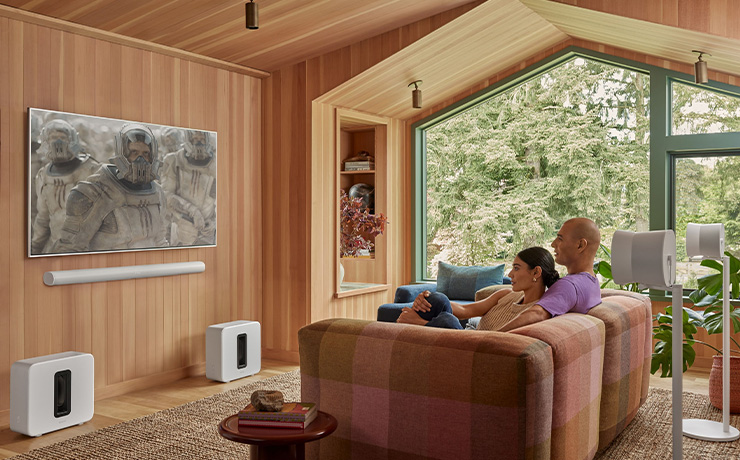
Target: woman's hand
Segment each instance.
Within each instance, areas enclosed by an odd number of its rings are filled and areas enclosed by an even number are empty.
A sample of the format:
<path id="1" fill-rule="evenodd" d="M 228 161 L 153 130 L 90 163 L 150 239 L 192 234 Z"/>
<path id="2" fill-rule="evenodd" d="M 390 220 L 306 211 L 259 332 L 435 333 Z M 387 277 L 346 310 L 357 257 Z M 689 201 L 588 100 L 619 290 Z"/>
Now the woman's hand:
<path id="1" fill-rule="evenodd" d="M 398 323 L 413 324 L 422 325 L 422 326 L 426 325 L 427 321 L 421 318 L 413 309 L 406 307 L 402 308 L 402 312 L 397 320 Z"/>
<path id="2" fill-rule="evenodd" d="M 431 310 L 431 304 L 425 299 L 432 293 L 426 289 L 416 297 L 411 308 L 415 311 L 420 312 L 427 312 Z"/>

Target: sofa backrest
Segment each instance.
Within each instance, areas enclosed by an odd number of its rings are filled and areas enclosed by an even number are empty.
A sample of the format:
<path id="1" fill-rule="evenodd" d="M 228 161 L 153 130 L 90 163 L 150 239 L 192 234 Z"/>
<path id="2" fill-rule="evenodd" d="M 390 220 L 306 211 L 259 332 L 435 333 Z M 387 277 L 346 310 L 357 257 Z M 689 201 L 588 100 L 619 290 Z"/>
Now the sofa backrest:
<path id="1" fill-rule="evenodd" d="M 463 332 L 390 323 L 345 319 L 329 319 L 304 326 L 298 333 L 300 356 L 302 400 L 318 403 L 320 409 L 338 418 L 338 428 L 331 436 L 305 446 L 308 459 L 349 459 L 428 458 L 458 460 L 487 458 L 516 459 L 549 459 L 553 392 L 553 366 L 550 346 L 534 338 L 490 331 Z"/>
<path id="2" fill-rule="evenodd" d="M 647 296 L 631 292 L 616 290 L 602 290 L 602 304 L 591 309 L 588 314 L 603 321 L 605 325 L 605 337 L 603 381 L 599 428 L 600 433 L 599 450 L 605 448 L 630 422 L 646 399 L 648 393 L 652 351 L 652 313 L 651 302 Z"/>
<path id="3" fill-rule="evenodd" d="M 589 317 L 598 319 L 603 325 L 603 365 L 598 368 L 603 370 L 599 381 L 601 395 L 598 412 L 598 421 L 591 421 L 598 430 L 598 450 L 605 448 L 630 422 L 646 399 L 649 385 L 650 365 L 652 353 L 652 312 L 649 298 L 641 294 L 617 290 L 601 290 L 602 303 L 591 309 L 587 315 L 568 314 L 518 329 L 512 332 L 540 339 L 552 346 L 556 380 L 554 384 L 554 407 L 572 405 L 573 402 L 557 401 L 559 396 L 571 390 L 567 384 L 560 384 L 557 379 L 557 370 L 564 366 L 573 366 L 569 354 L 577 354 L 577 348 L 572 351 L 567 347 L 559 347 L 558 342 L 564 335 L 559 330 L 564 327 L 558 322 L 563 318 Z M 558 420 L 553 419 L 553 453 L 566 451 L 571 458 L 583 458 L 580 452 L 569 451 L 569 446 L 558 446 Z M 586 374 L 579 390 L 591 390 L 596 379 L 593 375 L 586 386 Z M 582 431 L 587 428 L 582 418 L 579 422 L 567 421 L 567 423 L 580 423 Z M 586 409 L 584 402 L 580 402 L 582 409 Z M 587 407 L 590 412 L 594 407 Z"/>

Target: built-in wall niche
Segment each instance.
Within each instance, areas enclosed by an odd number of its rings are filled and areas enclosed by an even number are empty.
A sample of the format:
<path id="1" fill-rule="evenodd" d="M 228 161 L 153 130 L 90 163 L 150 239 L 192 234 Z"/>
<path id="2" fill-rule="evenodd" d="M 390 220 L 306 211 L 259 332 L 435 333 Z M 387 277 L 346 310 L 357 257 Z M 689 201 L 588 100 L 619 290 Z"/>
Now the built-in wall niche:
<path id="1" fill-rule="evenodd" d="M 355 256 L 343 256 L 340 248 L 341 228 L 341 217 L 340 198 L 342 189 L 349 195 L 362 197 L 371 214 L 384 213 L 387 217 L 387 177 L 388 127 L 390 120 L 386 118 L 346 109 L 336 109 L 336 182 L 337 186 L 336 203 L 337 208 L 336 259 L 336 298 L 389 289 L 387 282 L 388 270 L 388 257 L 386 243 L 386 235 L 390 228 L 386 227 L 385 233 L 376 237 L 365 234 L 361 235 L 373 244 L 372 250 Z"/>

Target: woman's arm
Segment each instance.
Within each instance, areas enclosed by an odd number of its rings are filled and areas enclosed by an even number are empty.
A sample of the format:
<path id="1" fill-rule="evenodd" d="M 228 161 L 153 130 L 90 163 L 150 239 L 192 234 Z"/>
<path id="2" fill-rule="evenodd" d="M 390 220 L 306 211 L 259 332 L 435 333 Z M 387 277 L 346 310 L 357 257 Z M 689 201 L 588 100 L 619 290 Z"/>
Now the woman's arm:
<path id="1" fill-rule="evenodd" d="M 462 320 L 484 315 L 506 295 L 512 292 L 510 289 L 502 289 L 497 291 L 488 297 L 482 300 L 468 304 L 460 304 L 455 302 L 451 302 L 452 312 L 458 319 Z"/>

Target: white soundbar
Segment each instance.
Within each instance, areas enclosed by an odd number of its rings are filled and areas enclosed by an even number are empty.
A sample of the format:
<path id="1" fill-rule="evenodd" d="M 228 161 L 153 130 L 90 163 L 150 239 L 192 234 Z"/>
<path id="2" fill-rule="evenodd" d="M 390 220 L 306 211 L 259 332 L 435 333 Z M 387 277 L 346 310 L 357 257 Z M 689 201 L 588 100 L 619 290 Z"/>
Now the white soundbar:
<path id="1" fill-rule="evenodd" d="M 56 271 L 45 272 L 42 279 L 46 285 L 51 286 L 108 281 L 167 276 L 196 273 L 201 273 L 206 269 L 203 261 L 190 262 L 115 267 Z"/>

